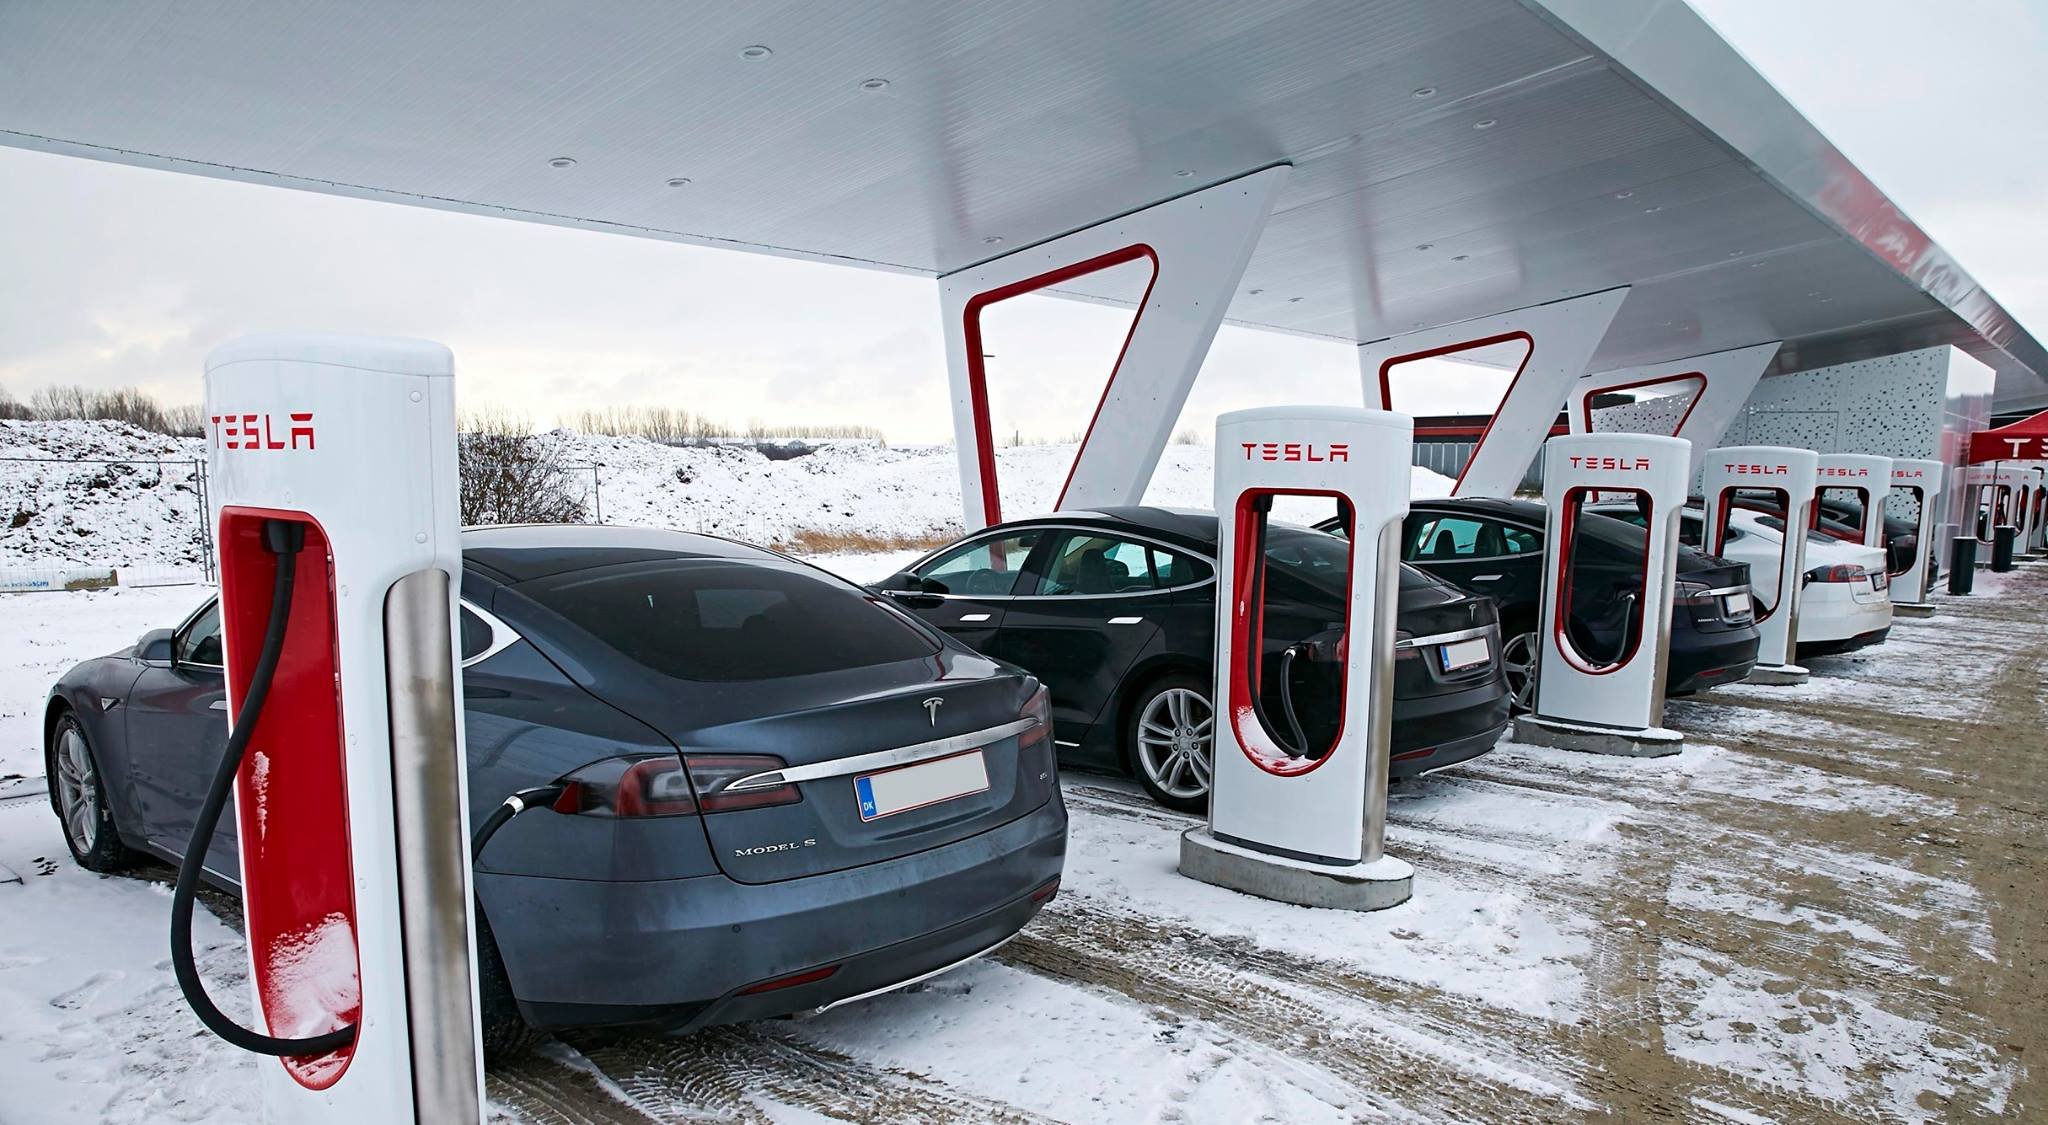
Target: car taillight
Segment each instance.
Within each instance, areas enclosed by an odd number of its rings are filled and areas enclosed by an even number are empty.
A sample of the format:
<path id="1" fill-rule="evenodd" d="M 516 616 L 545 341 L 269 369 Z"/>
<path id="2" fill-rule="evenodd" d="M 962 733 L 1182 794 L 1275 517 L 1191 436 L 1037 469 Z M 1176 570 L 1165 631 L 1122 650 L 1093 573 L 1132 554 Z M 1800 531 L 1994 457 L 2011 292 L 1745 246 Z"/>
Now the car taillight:
<path id="1" fill-rule="evenodd" d="M 1708 586 L 1684 582 L 1679 582 L 1674 584 L 1674 600 L 1677 605 L 1711 606 L 1716 602 L 1717 596 L 1712 594 Z"/>
<path id="2" fill-rule="evenodd" d="M 792 783 L 758 784 L 737 790 L 730 787 L 751 776 L 783 769 L 787 764 L 779 758 L 763 755 L 706 755 L 688 754 L 683 759 L 702 811 L 707 814 L 775 806 L 800 802 L 802 797 L 798 787 Z"/>
<path id="3" fill-rule="evenodd" d="M 1860 567 L 1849 564 L 1836 564 L 1811 568 L 1804 575 L 1809 582 L 1837 583 L 1848 583 L 1858 581 L 1866 576 L 1866 572 Z"/>
<path id="4" fill-rule="evenodd" d="M 799 802 L 802 795 L 794 784 L 763 785 L 734 793 L 725 791 L 733 782 L 749 776 L 781 769 L 787 763 L 767 755 L 651 755 L 613 758 L 587 765 L 565 776 L 563 793 L 552 806 L 556 812 L 595 816 L 630 818 L 678 816 L 739 810 Z"/>
<path id="5" fill-rule="evenodd" d="M 1396 659 L 1418 659 L 1421 655 L 1420 650 L 1413 647 L 1403 647 L 1400 642 L 1409 642 L 1414 640 L 1414 633 L 1405 629 L 1397 629 L 1395 633 L 1396 644 L 1394 655 Z"/>
<path id="6" fill-rule="evenodd" d="M 1041 686 L 1020 711 L 1020 718 L 1035 720 L 1035 725 L 1018 734 L 1018 750 L 1044 743 L 1052 734 L 1052 717 L 1048 690 Z"/>

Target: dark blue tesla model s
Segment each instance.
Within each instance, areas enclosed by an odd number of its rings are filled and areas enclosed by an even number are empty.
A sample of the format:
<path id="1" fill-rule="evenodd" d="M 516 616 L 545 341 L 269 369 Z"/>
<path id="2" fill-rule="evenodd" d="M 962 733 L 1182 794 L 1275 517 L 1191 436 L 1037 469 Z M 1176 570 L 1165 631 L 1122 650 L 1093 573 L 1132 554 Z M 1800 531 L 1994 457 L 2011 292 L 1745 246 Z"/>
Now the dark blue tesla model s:
<path id="1" fill-rule="evenodd" d="M 465 531 L 461 645 L 473 824 L 519 789 L 562 785 L 552 809 L 517 817 L 491 838 L 476 865 L 484 1035 L 493 1055 L 519 1047 L 531 1028 L 632 1024 L 675 1031 L 817 1009 L 919 980 L 981 955 L 1014 935 L 1054 894 L 1062 871 L 1067 821 L 1056 779 L 1048 696 L 1029 674 L 978 654 L 863 589 L 775 553 L 707 536 L 644 529 L 536 526 Z M 211 600 L 175 628 L 150 631 L 130 650 L 78 664 L 58 681 L 47 706 L 45 740 L 52 803 L 80 865 L 106 872 L 146 854 L 177 861 L 227 737 L 217 605 Z M 233 890 L 239 863 L 231 818 L 212 839 L 205 868 L 210 882 Z"/>

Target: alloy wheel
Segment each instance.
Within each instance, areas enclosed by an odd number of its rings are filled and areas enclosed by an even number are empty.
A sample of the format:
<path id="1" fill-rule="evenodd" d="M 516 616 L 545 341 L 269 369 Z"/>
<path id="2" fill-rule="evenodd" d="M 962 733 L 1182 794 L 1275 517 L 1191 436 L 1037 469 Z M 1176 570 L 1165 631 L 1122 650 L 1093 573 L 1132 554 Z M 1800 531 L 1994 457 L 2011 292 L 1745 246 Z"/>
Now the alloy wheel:
<path id="1" fill-rule="evenodd" d="M 1501 659 L 1514 710 L 1519 714 L 1533 710 L 1538 669 L 1538 648 L 1536 633 L 1532 631 L 1514 635 L 1503 644 Z"/>
<path id="2" fill-rule="evenodd" d="M 1147 702 L 1138 723 L 1138 760 L 1151 782 L 1166 794 L 1179 799 L 1198 799 L 1210 792 L 1214 717 L 1209 700 L 1193 689 L 1173 687 L 1161 692 Z"/>
<path id="3" fill-rule="evenodd" d="M 55 756 L 60 816 L 72 846 L 79 855 L 90 853 L 96 844 L 100 823 L 99 792 L 92 757 L 83 737 L 75 728 L 67 727 L 61 735 Z"/>

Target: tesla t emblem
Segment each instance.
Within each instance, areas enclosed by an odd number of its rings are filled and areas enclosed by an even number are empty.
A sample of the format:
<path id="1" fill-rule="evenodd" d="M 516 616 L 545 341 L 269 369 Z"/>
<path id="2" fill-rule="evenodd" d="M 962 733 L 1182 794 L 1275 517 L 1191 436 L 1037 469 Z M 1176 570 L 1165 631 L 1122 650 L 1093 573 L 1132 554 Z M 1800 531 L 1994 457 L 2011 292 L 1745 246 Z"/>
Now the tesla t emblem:
<path id="1" fill-rule="evenodd" d="M 921 706 L 926 710 L 931 726 L 935 728 L 939 709 L 944 704 L 944 699 L 940 697 L 931 697 L 922 701 Z"/>

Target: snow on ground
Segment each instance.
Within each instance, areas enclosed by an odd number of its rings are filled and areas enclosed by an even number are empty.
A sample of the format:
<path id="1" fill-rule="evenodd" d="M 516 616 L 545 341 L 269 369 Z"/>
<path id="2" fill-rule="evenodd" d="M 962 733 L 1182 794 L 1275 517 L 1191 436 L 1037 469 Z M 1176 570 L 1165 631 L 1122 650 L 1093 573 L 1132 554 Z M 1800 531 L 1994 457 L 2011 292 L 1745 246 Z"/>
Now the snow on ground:
<path id="1" fill-rule="evenodd" d="M 148 629 L 175 626 L 213 592 L 208 586 L 111 588 L 96 591 L 0 594 L 0 787 L 9 776 L 39 776 L 44 772 L 41 754 L 43 709 L 50 687 L 61 673 L 82 659 L 125 649 Z"/>
<path id="2" fill-rule="evenodd" d="M 601 503 L 603 522 L 702 531 L 762 544 L 791 543 L 802 531 L 917 541 L 959 532 L 962 511 L 956 453 L 950 445 L 895 447 L 852 441 L 823 442 L 806 456 L 773 461 L 744 442 L 679 448 L 630 437 L 588 436 L 558 429 L 540 437 L 556 445 L 576 490 L 596 488 L 587 503 L 592 514 Z M 0 458 L 183 459 L 179 466 L 0 463 L 0 568 L 85 566 L 188 568 L 199 561 L 199 512 L 189 462 L 206 457 L 202 440 L 169 438 L 114 422 L 0 422 Z M 1005 447 L 997 452 L 997 475 L 1005 512 L 1015 517 L 1050 510 L 1073 462 L 1075 445 Z M 1168 445 L 1144 501 L 1156 505 L 1205 508 L 1212 505 L 1212 450 L 1203 445 Z M 1416 496 L 1447 495 L 1450 479 L 1417 467 L 1411 485 Z M 1301 506 L 1293 518 L 1326 514 Z"/>
<path id="3" fill-rule="evenodd" d="M 1844 838 L 1817 826 L 1948 825 L 1959 815 L 1957 798 L 1913 771 L 1825 772 L 1800 747 L 1854 745 L 1857 700 L 1828 722 L 1791 712 L 1852 694 L 1834 687 L 1770 697 L 1747 692 L 1673 704 L 1673 720 L 1694 735 L 1681 756 L 1662 762 L 1584 756 L 1508 743 L 1476 762 L 1399 787 L 1390 800 L 1389 850 L 1417 866 L 1416 898 L 1371 916 L 1297 910 L 1186 881 L 1173 872 L 1179 833 L 1196 820 L 1157 808 L 1126 780 L 1075 772 L 1063 778 L 1072 824 L 1066 880 L 1058 900 L 998 956 L 919 987 L 792 1023 L 747 1025 L 683 1039 L 576 1039 L 492 1078 L 497 1120 L 528 1121 L 529 1091 L 582 1082 L 589 1112 L 764 1120 L 846 1119 L 885 1105 L 904 1118 L 1040 1116 L 1060 1120 L 1308 1121 L 1579 1116 L 1609 1108 L 1616 1079 L 1678 1084 L 1681 1102 L 1734 1121 L 1826 1113 L 1925 1121 L 1953 1099 L 1996 1112 L 2021 1073 L 1997 1055 L 2003 1033 L 1956 1009 L 1959 983 L 2001 965 L 1991 903 L 1941 849 L 1880 850 L 1861 826 Z M 72 864 L 43 799 L 7 800 L 0 785 L 0 861 L 26 878 L 0 888 L 0 1121 L 250 1121 L 258 1063 L 203 1034 L 177 997 L 164 951 L 165 877 L 94 877 Z M 182 616 L 205 592 L 191 588 L 4 596 L 9 631 L 0 647 L 0 726 L 10 771 L 38 773 L 33 715 L 57 670 Z M 1831 683 L 1898 684 L 1930 645 L 1986 637 L 1941 621 L 1900 624 L 1902 645 L 1840 660 Z M 241 939 L 201 911 L 198 930 L 213 994 L 244 1010 Z M 818 560 L 855 578 L 875 578 L 906 561 L 900 552 Z M 1632 1073 L 1647 1050 L 1691 1070 Z M 714 1076 L 746 1059 L 731 1091 Z M 1596 1054 L 1613 1037 L 1622 1055 Z"/>

